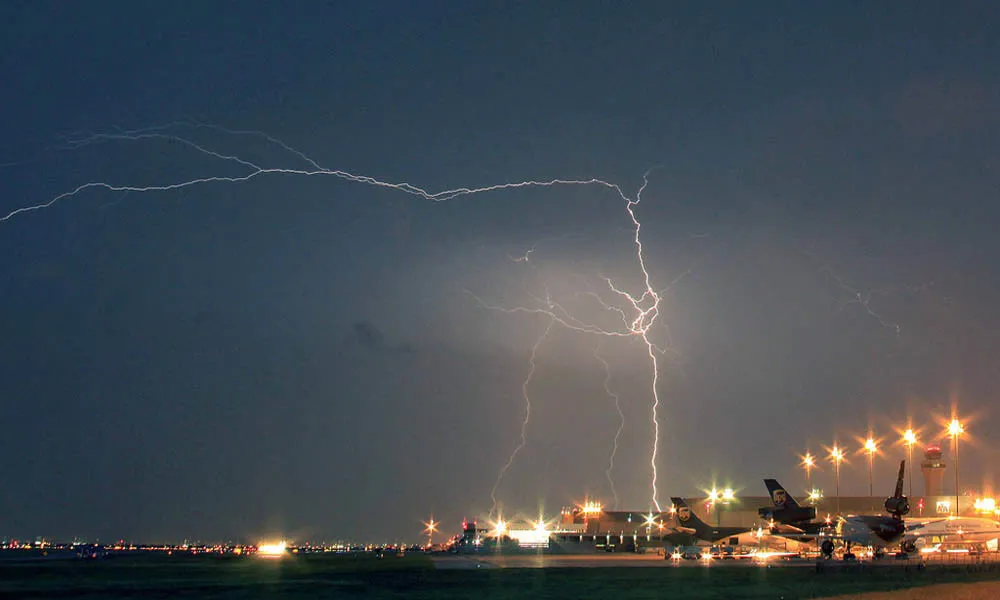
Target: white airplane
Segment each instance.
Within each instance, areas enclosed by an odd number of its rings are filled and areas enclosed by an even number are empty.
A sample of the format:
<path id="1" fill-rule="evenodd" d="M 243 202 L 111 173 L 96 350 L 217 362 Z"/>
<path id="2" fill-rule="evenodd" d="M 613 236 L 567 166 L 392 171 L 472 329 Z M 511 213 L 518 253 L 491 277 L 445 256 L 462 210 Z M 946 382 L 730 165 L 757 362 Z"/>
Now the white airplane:
<path id="1" fill-rule="evenodd" d="M 1000 538 L 1000 522 L 985 518 L 963 517 L 945 517 L 941 518 L 917 519 L 912 518 L 906 520 L 906 526 L 901 542 L 901 548 L 906 552 L 915 552 L 918 547 L 961 544 L 974 545 L 984 545 L 989 542 Z"/>

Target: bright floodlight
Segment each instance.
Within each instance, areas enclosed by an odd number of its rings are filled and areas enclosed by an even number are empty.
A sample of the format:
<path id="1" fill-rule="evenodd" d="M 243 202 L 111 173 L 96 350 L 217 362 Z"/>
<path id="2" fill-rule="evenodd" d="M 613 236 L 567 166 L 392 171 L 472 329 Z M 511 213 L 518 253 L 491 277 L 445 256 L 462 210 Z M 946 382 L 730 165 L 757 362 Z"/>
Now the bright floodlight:
<path id="1" fill-rule="evenodd" d="M 507 528 L 507 524 L 501 519 L 497 521 L 495 526 L 494 531 L 497 537 L 502 536 L 505 532 Z"/>
<path id="2" fill-rule="evenodd" d="M 286 544 L 284 540 L 278 543 L 262 543 L 258 545 L 258 554 L 263 556 L 274 557 L 279 557 L 284 555 L 286 551 Z"/>
<path id="3" fill-rule="evenodd" d="M 903 434 L 903 442 L 910 446 L 917 444 L 917 438 L 915 432 L 911 429 L 907 429 Z"/>
<path id="4" fill-rule="evenodd" d="M 949 423 L 948 430 L 949 435 L 955 437 L 959 436 L 964 433 L 964 426 L 956 419 L 954 419 Z"/>
<path id="5" fill-rule="evenodd" d="M 873 438 L 869 437 L 865 442 L 864 448 L 866 452 L 867 452 L 871 455 L 877 452 L 878 449 L 877 444 Z"/>
<path id="6" fill-rule="evenodd" d="M 655 525 L 656 524 L 655 517 L 653 513 L 649 513 L 649 514 L 645 516 L 645 524 L 647 527 L 651 527 Z"/>
<path id="7" fill-rule="evenodd" d="M 729 488 L 725 488 L 722 493 L 722 499 L 725 501 L 732 501 L 735 497 L 735 493 L 733 489 Z"/>
<path id="8" fill-rule="evenodd" d="M 803 458 L 802 464 L 805 466 L 810 468 L 815 466 L 815 460 L 813 456 L 807 451 Z"/>
<path id="9" fill-rule="evenodd" d="M 830 453 L 830 458 L 834 461 L 838 463 L 842 461 L 844 457 L 843 451 L 835 444 Z"/>
<path id="10" fill-rule="evenodd" d="M 714 502 L 716 502 L 719 498 L 719 493 L 717 489 L 713 488 L 708 492 L 708 497 L 709 501 Z"/>
<path id="11" fill-rule="evenodd" d="M 437 530 L 437 526 L 440 524 L 437 522 L 432 517 L 428 522 L 424 522 L 425 527 L 425 531 L 429 534 L 434 534 Z"/>
<path id="12" fill-rule="evenodd" d="M 822 491 L 814 488 L 810 491 L 809 496 L 809 501 L 814 503 L 819 501 L 822 497 Z"/>

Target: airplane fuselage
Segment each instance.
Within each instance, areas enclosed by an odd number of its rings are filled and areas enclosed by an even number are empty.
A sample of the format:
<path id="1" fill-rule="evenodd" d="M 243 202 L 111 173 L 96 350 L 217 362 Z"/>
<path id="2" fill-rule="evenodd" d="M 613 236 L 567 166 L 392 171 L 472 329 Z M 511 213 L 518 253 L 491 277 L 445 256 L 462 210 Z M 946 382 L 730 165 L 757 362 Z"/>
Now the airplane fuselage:
<path id="1" fill-rule="evenodd" d="M 915 542 L 920 539 L 929 539 L 938 538 L 941 543 L 949 544 L 968 543 L 983 543 L 1000 538 L 1000 523 L 990 519 L 967 517 L 951 517 L 938 519 L 911 519 L 906 521 L 906 529 L 902 539 L 907 542 Z"/>
<path id="2" fill-rule="evenodd" d="M 839 533 L 844 541 L 864 546 L 883 547 L 901 542 L 906 528 L 904 520 L 886 516 L 850 516 L 842 518 L 839 524 Z"/>

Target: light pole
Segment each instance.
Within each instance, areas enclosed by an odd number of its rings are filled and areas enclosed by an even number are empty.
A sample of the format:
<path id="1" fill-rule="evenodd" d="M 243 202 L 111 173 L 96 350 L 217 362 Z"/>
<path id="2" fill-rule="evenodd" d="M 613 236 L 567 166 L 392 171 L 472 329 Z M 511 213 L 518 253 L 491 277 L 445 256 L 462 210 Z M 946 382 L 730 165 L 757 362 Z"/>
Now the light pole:
<path id="1" fill-rule="evenodd" d="M 651 511 L 645 518 L 646 535 L 647 541 L 650 541 L 651 531 L 652 527 L 656 526 L 656 518 Z"/>
<path id="2" fill-rule="evenodd" d="M 907 454 L 909 466 L 909 477 L 908 496 L 912 499 L 913 468 L 912 453 L 913 446 L 917 443 L 917 438 L 915 432 L 909 427 L 903 434 L 903 442 L 907 447 Z"/>
<path id="3" fill-rule="evenodd" d="M 868 437 L 864 445 L 864 451 L 868 454 L 869 470 L 869 496 L 870 498 L 874 496 L 873 489 L 873 458 L 878 449 L 877 443 L 872 437 Z"/>
<path id="4" fill-rule="evenodd" d="M 953 418 L 948 427 L 948 433 L 952 438 L 954 451 L 955 473 L 955 517 L 959 516 L 959 439 L 965 429 L 958 419 Z"/>
<path id="5" fill-rule="evenodd" d="M 807 484 L 807 489 L 811 491 L 812 490 L 811 479 L 811 471 L 815 464 L 815 459 L 808 450 L 804 456 L 803 455 L 802 465 L 806 472 Z"/>
<path id="6" fill-rule="evenodd" d="M 428 541 L 427 546 L 429 549 L 432 545 L 432 538 L 433 534 L 437 531 L 437 526 L 440 524 L 434 520 L 432 515 L 428 522 L 424 522 L 425 527 L 425 531 L 428 536 Z"/>
<path id="7" fill-rule="evenodd" d="M 836 499 L 836 505 L 838 516 L 840 513 L 840 497 L 839 490 L 840 468 L 840 464 L 844 458 L 844 452 L 835 444 L 830 453 L 830 459 L 835 463 Z"/>
<path id="8" fill-rule="evenodd" d="M 717 507 L 717 503 L 720 497 L 720 492 L 714 487 L 708 492 L 708 503 L 710 506 L 710 510 L 714 511 L 716 515 L 717 527 L 721 525 L 721 516 Z"/>

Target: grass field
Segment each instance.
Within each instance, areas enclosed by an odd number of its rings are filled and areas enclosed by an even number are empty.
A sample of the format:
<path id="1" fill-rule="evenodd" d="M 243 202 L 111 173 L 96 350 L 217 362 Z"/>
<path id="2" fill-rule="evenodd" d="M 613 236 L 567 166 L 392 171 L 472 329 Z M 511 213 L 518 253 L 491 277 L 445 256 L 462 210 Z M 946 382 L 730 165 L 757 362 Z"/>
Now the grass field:
<path id="1" fill-rule="evenodd" d="M 222 600 L 268 598 L 477 598 L 595 598 L 634 599 L 645 598 L 697 599 L 771 598 L 868 597 L 873 592 L 909 589 L 908 598 L 922 586 L 944 583 L 969 582 L 1000 579 L 997 573 L 971 573 L 962 569 L 916 570 L 888 569 L 858 573 L 818 573 L 808 568 L 643 568 L 502 569 L 437 571 L 424 555 L 409 555 L 405 557 L 291 556 L 281 559 L 203 556 L 136 556 L 94 561 L 57 561 L 0 565 L 0 598 L 212 598 Z M 958 598 L 993 597 L 951 592 L 937 597 Z M 964 586 L 962 593 L 971 592 L 976 586 Z"/>
<path id="2" fill-rule="evenodd" d="M 871 592 L 841 595 L 825 600 L 939 600 L 943 599 L 952 600 L 992 600 L 1000 597 L 1000 581 L 989 581 L 990 582 L 957 583 L 932 585 L 889 592 Z"/>

